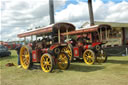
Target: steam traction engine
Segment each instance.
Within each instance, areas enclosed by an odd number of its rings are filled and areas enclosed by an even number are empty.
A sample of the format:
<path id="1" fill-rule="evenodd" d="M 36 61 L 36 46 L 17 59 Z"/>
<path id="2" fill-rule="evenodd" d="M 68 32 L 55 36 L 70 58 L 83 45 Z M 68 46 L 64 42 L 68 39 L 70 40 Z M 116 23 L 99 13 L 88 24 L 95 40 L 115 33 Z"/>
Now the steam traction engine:
<path id="1" fill-rule="evenodd" d="M 26 37 L 29 36 L 31 36 L 31 39 L 33 35 L 36 35 L 36 40 L 32 42 L 30 43 L 32 44 L 22 46 L 20 52 L 20 60 L 21 64 L 24 69 L 30 69 L 32 67 L 33 63 L 41 62 L 40 63 L 41 67 L 44 72 L 51 72 L 53 70 L 54 66 L 55 65 L 56 65 L 61 69 L 63 70 L 68 69 L 70 64 L 69 57 L 67 54 L 68 53 L 62 52 L 62 50 L 63 48 L 69 46 L 67 45 L 69 44 L 64 42 L 64 37 L 61 36 L 61 33 L 68 32 L 75 30 L 75 28 L 72 24 L 66 23 L 56 23 L 56 24 L 45 27 L 31 31 L 20 34 L 18 34 L 18 37 L 22 38 L 24 37 L 26 41 Z M 38 37 L 42 37 L 42 41 L 41 39 L 37 40 Z"/>
<path id="2" fill-rule="evenodd" d="M 68 47 L 64 47 L 62 50 L 68 54 L 70 58 L 70 62 L 71 61 L 75 58 L 83 58 L 85 63 L 90 65 L 95 63 L 96 61 L 100 63 L 106 62 L 107 60 L 107 56 L 104 51 L 103 48 L 103 46 L 106 42 L 107 44 L 107 38 L 108 40 L 110 29 L 111 31 L 111 26 L 107 25 L 96 25 L 85 29 L 86 28 L 82 28 L 79 30 L 77 30 L 66 33 L 62 33 L 62 35 L 70 35 L 71 39 L 69 40 L 68 41 L 69 44 Z"/>

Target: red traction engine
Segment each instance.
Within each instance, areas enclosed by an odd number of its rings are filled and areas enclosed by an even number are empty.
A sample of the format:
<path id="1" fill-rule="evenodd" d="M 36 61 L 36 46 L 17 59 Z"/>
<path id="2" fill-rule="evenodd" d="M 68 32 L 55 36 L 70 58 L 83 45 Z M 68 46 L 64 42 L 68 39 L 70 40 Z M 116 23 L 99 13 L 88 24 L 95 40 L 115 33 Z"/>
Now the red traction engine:
<path id="1" fill-rule="evenodd" d="M 75 58 L 77 59 L 80 58 L 84 59 L 84 62 L 89 65 L 91 65 L 95 63 L 96 62 L 102 63 L 107 61 L 107 56 L 104 50 L 103 51 L 103 46 L 106 42 L 107 43 L 108 36 L 108 32 L 111 30 L 111 26 L 107 25 L 95 25 L 97 26 L 92 26 L 88 28 L 84 29 L 83 28 L 79 30 L 72 31 L 67 33 L 63 33 L 62 35 L 70 35 L 71 39 L 69 40 L 68 41 L 69 44 L 68 47 L 63 48 L 64 51 L 67 52 L 67 55 L 68 53 L 71 61 Z"/>
<path id="2" fill-rule="evenodd" d="M 42 37 L 42 40 L 37 40 L 32 42 L 32 44 L 22 46 L 20 52 L 20 60 L 21 64 L 24 69 L 30 69 L 32 67 L 33 63 L 40 63 L 41 67 L 44 72 L 52 72 L 53 69 L 55 65 L 59 66 L 57 67 L 63 70 L 68 69 L 70 64 L 69 55 L 68 57 L 67 53 L 63 52 L 62 51 L 63 48 L 68 46 L 68 43 L 64 42 L 64 40 L 62 36 L 61 37 L 61 33 L 68 32 L 75 30 L 75 29 L 74 25 L 73 25 L 69 23 L 56 23 L 56 24 L 45 27 L 31 31 L 24 33 L 18 35 L 18 37 L 23 38 L 21 37 L 25 37 L 25 40 L 27 36 L 31 36 L 31 39 L 33 35 L 36 35 L 37 38 L 36 39 L 39 37 Z"/>

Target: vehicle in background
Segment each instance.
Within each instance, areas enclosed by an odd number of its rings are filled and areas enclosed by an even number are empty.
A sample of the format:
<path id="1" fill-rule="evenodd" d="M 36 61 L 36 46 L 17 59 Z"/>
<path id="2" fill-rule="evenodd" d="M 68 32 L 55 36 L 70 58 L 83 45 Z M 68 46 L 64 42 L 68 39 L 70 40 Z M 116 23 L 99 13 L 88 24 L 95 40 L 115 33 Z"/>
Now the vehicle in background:
<path id="1" fill-rule="evenodd" d="M 0 45 L 0 57 L 10 56 L 12 54 L 10 53 L 12 52 L 8 51 L 8 48 L 2 45 Z"/>
<path id="2" fill-rule="evenodd" d="M 0 45 L 6 46 L 9 50 L 14 50 L 17 46 L 21 45 L 14 42 L 0 42 Z"/>
<path id="3" fill-rule="evenodd" d="M 111 30 L 111 26 L 109 25 L 102 24 L 102 25 L 91 26 L 88 28 L 82 28 L 78 30 L 73 31 L 66 33 L 62 33 L 62 35 L 66 35 L 67 37 L 67 35 L 71 37 L 71 41 L 70 39 L 69 41 L 70 37 L 67 42 L 69 43 L 68 46 L 68 47 L 63 48 L 63 51 L 67 53 L 67 55 L 68 53 L 71 61 L 75 58 L 77 59 L 79 58 L 83 58 L 85 62 L 85 63 L 90 65 L 95 63 L 96 62 L 102 63 L 107 61 L 107 56 L 104 50 L 103 49 L 103 45 L 108 42 L 107 41 L 109 36 L 108 36 Z"/>

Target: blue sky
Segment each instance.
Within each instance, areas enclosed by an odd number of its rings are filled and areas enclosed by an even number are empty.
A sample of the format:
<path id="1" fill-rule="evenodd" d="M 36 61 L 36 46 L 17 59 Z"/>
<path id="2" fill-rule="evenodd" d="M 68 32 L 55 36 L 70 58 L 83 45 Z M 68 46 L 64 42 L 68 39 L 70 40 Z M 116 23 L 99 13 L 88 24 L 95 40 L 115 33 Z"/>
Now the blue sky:
<path id="1" fill-rule="evenodd" d="M 66 8 L 68 8 L 66 7 L 70 4 L 78 4 L 78 1 L 85 2 L 89 1 L 87 0 L 67 0 L 66 3 L 61 9 L 55 11 L 60 11 Z M 128 2 L 128 0 L 101 0 L 105 3 L 107 3 L 111 1 L 115 3 L 119 3 L 123 1 L 124 1 Z M 93 0 L 95 1 L 97 0 Z"/>
<path id="2" fill-rule="evenodd" d="M 69 5 L 70 4 L 78 4 L 78 1 L 78 0 L 71 0 L 67 0 L 65 7 Z M 119 3 L 123 1 L 127 1 L 128 3 L 128 0 L 101 0 L 105 3 L 108 3 L 110 1 L 117 3 Z M 87 0 L 79 0 L 80 1 L 85 2 L 89 1 Z M 93 0 L 95 1 L 97 0 Z"/>
<path id="3" fill-rule="evenodd" d="M 119 3 L 123 1 L 128 1 L 128 0 L 101 0 L 105 3 L 106 3 L 110 1 L 117 3 Z M 76 4 L 78 0 L 68 0 L 68 2 L 75 4 Z M 78 1 L 86 2 L 89 0 L 80 0 Z M 93 0 L 95 1 L 97 0 Z"/>

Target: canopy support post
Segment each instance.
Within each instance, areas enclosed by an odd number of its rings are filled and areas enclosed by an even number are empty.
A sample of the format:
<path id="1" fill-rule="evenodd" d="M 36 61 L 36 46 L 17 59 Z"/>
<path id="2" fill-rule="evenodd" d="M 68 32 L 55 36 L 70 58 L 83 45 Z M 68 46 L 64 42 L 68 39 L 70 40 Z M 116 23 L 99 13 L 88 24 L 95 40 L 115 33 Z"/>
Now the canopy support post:
<path id="1" fill-rule="evenodd" d="M 26 45 L 26 37 L 24 37 L 24 45 Z"/>
<path id="2" fill-rule="evenodd" d="M 37 34 L 36 36 L 36 43 L 37 41 Z"/>
<path id="3" fill-rule="evenodd" d="M 31 42 L 33 42 L 33 36 L 31 34 Z"/>
<path id="4" fill-rule="evenodd" d="M 102 43 L 102 29 L 100 29 L 100 39 Z"/>
<path id="5" fill-rule="evenodd" d="M 68 34 L 68 29 L 66 29 L 67 37 L 67 41 L 69 37 Z"/>
<path id="6" fill-rule="evenodd" d="M 58 41 L 60 44 L 60 29 L 58 29 Z"/>
<path id="7" fill-rule="evenodd" d="M 107 28 L 105 28 L 106 38 L 107 41 L 108 39 L 108 38 L 107 35 L 108 37 L 107 32 Z"/>

